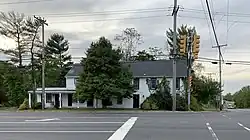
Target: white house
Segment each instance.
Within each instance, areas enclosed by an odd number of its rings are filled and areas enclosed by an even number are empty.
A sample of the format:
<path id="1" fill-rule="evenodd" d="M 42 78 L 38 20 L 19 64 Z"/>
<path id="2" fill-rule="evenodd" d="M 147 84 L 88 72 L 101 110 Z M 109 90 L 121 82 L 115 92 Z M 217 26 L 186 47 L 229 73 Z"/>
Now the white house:
<path id="1" fill-rule="evenodd" d="M 112 106 L 108 107 L 117 108 L 139 108 L 146 98 L 150 96 L 150 90 L 154 90 L 157 84 L 161 81 L 164 76 L 170 81 L 170 88 L 172 88 L 172 74 L 173 70 L 172 65 L 172 60 L 158 60 L 156 61 L 140 61 L 124 63 L 124 65 L 130 64 L 134 79 L 133 78 L 133 83 L 137 91 L 133 94 L 133 98 L 129 99 L 112 99 Z M 100 100 L 87 101 L 83 101 L 83 102 L 75 100 L 72 98 L 75 93 L 76 86 L 79 75 L 83 70 L 83 66 L 79 64 L 74 64 L 72 68 L 65 77 L 66 79 L 66 88 L 45 88 L 45 94 L 46 92 L 45 100 L 46 102 L 45 107 L 48 108 L 52 107 L 56 104 L 61 108 L 71 108 L 90 107 L 94 107 L 101 108 L 102 104 Z M 178 93 L 184 90 L 183 82 L 183 78 L 186 77 L 187 72 L 186 67 L 186 61 L 182 60 L 177 60 L 177 79 L 176 88 Z M 37 102 L 41 102 L 41 97 L 42 89 L 38 88 L 35 93 L 37 97 Z M 31 97 L 34 91 L 29 91 L 29 104 L 31 108 Z M 150 82 L 150 86 L 147 85 L 147 78 Z"/>

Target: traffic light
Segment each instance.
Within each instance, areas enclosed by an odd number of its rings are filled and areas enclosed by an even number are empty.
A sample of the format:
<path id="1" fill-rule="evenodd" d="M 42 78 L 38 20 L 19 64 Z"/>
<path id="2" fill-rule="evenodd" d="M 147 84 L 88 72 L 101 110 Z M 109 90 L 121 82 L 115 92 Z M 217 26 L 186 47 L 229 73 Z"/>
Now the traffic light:
<path id="1" fill-rule="evenodd" d="M 180 37 L 180 41 L 179 45 L 180 49 L 180 54 L 181 56 L 185 56 L 186 52 L 187 42 L 187 36 L 185 35 L 181 35 Z"/>
<path id="2" fill-rule="evenodd" d="M 188 79 L 190 87 L 192 86 L 192 76 L 189 76 L 189 81 Z"/>
<path id="3" fill-rule="evenodd" d="M 198 59 L 199 50 L 200 46 L 200 35 L 194 35 L 193 46 L 192 47 L 192 51 L 194 59 Z"/>

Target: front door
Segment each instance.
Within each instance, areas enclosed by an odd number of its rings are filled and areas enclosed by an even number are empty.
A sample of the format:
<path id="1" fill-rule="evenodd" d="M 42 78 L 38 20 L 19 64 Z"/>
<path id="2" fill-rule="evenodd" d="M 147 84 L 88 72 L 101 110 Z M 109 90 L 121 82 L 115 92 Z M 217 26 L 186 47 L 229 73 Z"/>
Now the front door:
<path id="1" fill-rule="evenodd" d="M 72 94 L 68 94 L 68 106 L 72 106 Z"/>
<path id="2" fill-rule="evenodd" d="M 139 98 L 139 94 L 133 94 L 133 108 L 139 108 L 139 101 L 140 103 Z"/>
<path id="3" fill-rule="evenodd" d="M 93 99 L 89 99 L 88 101 L 87 99 L 87 107 L 93 107 Z"/>
<path id="4" fill-rule="evenodd" d="M 55 94 L 55 107 L 58 108 L 59 108 L 60 104 L 59 98 L 59 94 Z"/>

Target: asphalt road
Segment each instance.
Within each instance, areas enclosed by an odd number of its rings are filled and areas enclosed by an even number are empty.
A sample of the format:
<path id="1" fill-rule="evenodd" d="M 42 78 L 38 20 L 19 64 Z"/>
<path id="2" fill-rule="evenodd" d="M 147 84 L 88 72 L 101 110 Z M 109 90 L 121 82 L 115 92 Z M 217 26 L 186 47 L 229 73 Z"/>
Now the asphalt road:
<path id="1" fill-rule="evenodd" d="M 0 112 L 0 136 L 1 140 L 77 140 L 81 139 L 82 140 L 238 140 L 250 140 L 250 110 L 230 110 L 230 112 L 204 112 L 200 113 L 188 112 L 114 112 L 100 112 L 96 113 L 76 112 L 16 112 Z"/>

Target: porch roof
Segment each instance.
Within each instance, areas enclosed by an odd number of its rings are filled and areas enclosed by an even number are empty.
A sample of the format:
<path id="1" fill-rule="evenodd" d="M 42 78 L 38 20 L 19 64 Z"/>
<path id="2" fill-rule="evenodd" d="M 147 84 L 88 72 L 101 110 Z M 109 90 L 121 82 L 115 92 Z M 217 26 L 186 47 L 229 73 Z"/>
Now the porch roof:
<path id="1" fill-rule="evenodd" d="M 45 88 L 45 93 L 52 94 L 56 93 L 69 94 L 75 93 L 75 90 L 74 89 L 60 88 Z M 37 88 L 35 92 L 37 94 L 41 94 L 42 92 L 42 88 Z M 32 94 L 34 92 L 32 90 L 27 92 L 30 93 Z"/>

